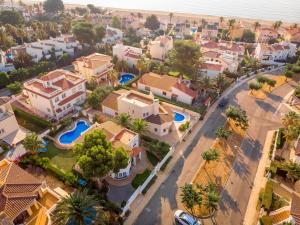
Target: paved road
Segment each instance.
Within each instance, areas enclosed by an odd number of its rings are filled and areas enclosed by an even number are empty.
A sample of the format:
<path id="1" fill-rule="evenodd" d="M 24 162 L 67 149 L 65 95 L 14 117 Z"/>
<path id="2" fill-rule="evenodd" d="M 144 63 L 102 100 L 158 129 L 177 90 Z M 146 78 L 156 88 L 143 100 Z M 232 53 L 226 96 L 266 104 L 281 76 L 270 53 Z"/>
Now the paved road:
<path id="1" fill-rule="evenodd" d="M 246 110 L 249 117 L 250 125 L 247 136 L 241 146 L 242 149 L 237 156 L 228 182 L 222 194 L 221 199 L 220 208 L 216 216 L 217 224 L 231 225 L 232 224 L 241 224 L 244 216 L 251 191 L 251 188 L 257 168 L 261 154 L 262 147 L 268 130 L 276 128 L 280 125 L 280 115 L 288 110 L 280 103 L 285 95 L 293 89 L 290 85 L 286 85 L 279 88 L 269 95 L 265 101 L 257 100 L 248 96 L 247 84 L 243 84 L 231 93 L 229 94 L 230 104 L 234 104 L 239 105 Z M 170 175 L 161 186 L 143 210 L 135 222 L 136 225 L 166 225 L 175 224 L 173 217 L 174 211 L 182 206 L 177 200 L 179 198 L 179 187 L 186 183 L 190 183 L 197 170 L 202 162 L 201 152 L 210 147 L 215 138 L 215 130 L 225 124 L 226 119 L 220 109 L 216 109 L 210 116 L 205 124 L 200 130 L 180 159 L 176 164 Z M 203 222 L 210 225 L 210 220 Z"/>

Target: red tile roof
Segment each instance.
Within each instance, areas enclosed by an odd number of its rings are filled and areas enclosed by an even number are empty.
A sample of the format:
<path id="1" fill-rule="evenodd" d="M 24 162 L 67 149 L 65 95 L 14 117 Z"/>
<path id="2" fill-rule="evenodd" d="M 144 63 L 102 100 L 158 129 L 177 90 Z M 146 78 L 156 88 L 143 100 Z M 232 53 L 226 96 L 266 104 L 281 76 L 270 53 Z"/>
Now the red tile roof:
<path id="1" fill-rule="evenodd" d="M 62 106 L 73 100 L 83 94 L 85 93 L 83 91 L 79 91 L 81 92 L 78 92 L 64 99 L 60 102 L 57 104 L 60 106 Z"/>
<path id="2" fill-rule="evenodd" d="M 38 191 L 41 187 L 42 183 L 30 174 L 25 171 L 15 164 L 4 160 L 0 162 L 0 215 L 3 214 L 8 220 L 12 221 L 29 206 L 37 199 L 38 195 Z"/>
<path id="3" fill-rule="evenodd" d="M 176 83 L 174 86 L 174 88 L 175 88 L 181 91 L 182 92 L 183 92 L 192 97 L 195 98 L 197 97 L 197 92 L 189 88 L 184 84 L 180 83 Z"/>
<path id="4" fill-rule="evenodd" d="M 201 69 L 210 70 L 217 71 L 221 71 L 222 69 L 222 65 L 214 64 L 207 63 L 203 63 L 201 66 Z"/>

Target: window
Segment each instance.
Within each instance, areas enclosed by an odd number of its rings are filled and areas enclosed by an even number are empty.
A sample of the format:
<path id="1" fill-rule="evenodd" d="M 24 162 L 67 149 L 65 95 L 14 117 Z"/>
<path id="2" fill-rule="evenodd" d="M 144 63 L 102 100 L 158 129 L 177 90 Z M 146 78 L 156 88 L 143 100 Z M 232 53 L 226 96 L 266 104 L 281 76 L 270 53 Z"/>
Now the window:
<path id="1" fill-rule="evenodd" d="M 162 94 L 166 96 L 166 92 L 162 92 Z"/>
<path id="2" fill-rule="evenodd" d="M 157 132 L 159 130 L 156 128 L 154 128 L 154 131 Z"/>
<path id="3" fill-rule="evenodd" d="M 166 129 L 163 129 L 163 132 L 166 132 Z"/>
<path id="4" fill-rule="evenodd" d="M 56 97 L 55 100 L 55 102 L 58 102 L 59 101 L 59 97 Z"/>
<path id="5" fill-rule="evenodd" d="M 150 91 L 150 87 L 149 86 L 145 86 L 145 90 L 148 91 Z"/>
<path id="6" fill-rule="evenodd" d="M 62 95 L 62 99 L 66 97 L 66 94 L 64 92 Z"/>
<path id="7" fill-rule="evenodd" d="M 70 108 L 71 106 L 70 102 L 67 106 L 67 108 Z"/>

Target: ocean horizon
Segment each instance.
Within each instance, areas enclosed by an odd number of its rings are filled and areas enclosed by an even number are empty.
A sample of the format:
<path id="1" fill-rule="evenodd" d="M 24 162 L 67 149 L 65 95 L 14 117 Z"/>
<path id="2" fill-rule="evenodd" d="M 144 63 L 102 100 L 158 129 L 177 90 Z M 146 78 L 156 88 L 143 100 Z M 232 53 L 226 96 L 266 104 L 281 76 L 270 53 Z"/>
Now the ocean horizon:
<path id="1" fill-rule="evenodd" d="M 93 4 L 97 6 L 130 9 L 137 9 L 159 11 L 200 14 L 204 15 L 219 16 L 237 17 L 251 19 L 271 20 L 273 21 L 280 20 L 284 22 L 295 23 L 300 23 L 300 0 L 188 0 L 184 1 L 178 0 L 135 0 L 91 0 L 87 1 L 73 0 L 64 0 L 65 3 L 78 4 Z"/>

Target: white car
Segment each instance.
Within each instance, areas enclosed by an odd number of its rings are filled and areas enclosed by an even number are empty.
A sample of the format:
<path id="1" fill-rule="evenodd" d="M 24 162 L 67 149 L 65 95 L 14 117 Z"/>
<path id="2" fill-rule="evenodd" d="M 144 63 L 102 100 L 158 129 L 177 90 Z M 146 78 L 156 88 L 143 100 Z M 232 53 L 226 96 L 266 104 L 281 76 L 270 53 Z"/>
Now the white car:
<path id="1" fill-rule="evenodd" d="M 175 220 L 181 224 L 184 225 L 202 225 L 202 223 L 195 218 L 189 214 L 181 210 L 177 210 L 174 215 L 175 216 Z"/>

